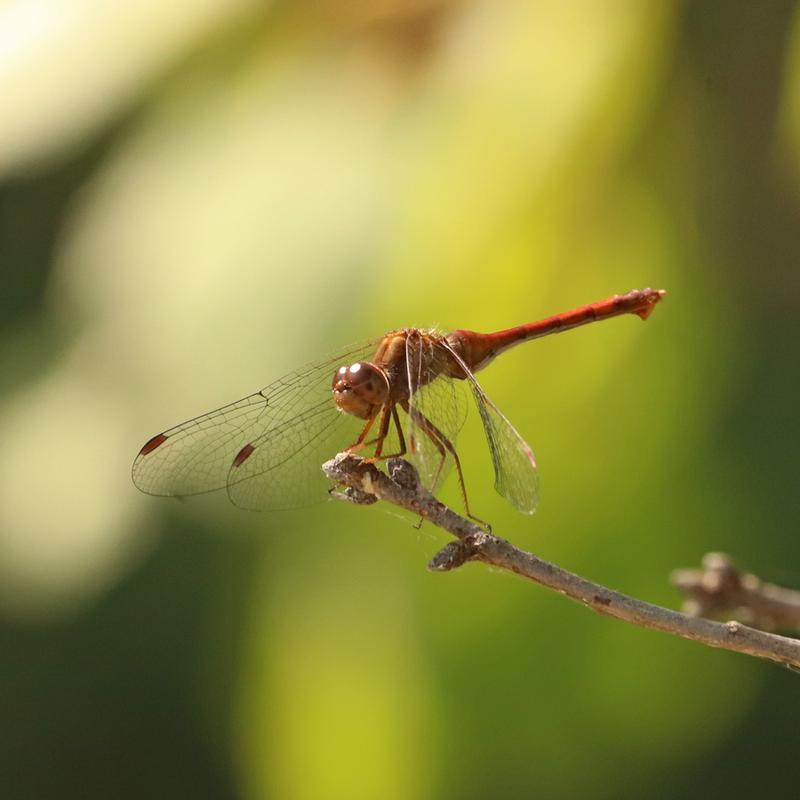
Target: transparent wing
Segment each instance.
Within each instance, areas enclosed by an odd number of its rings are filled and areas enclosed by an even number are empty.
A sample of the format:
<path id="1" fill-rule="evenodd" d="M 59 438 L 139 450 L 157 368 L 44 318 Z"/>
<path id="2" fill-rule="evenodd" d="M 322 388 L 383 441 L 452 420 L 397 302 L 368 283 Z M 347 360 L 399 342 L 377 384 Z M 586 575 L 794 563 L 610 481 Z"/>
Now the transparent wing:
<path id="1" fill-rule="evenodd" d="M 351 443 L 346 439 L 352 429 L 358 431 L 361 421 L 339 413 L 331 395 L 331 379 L 338 366 L 359 360 L 371 354 L 377 344 L 372 341 L 350 347 L 335 355 L 291 373 L 250 396 L 174 427 L 150 439 L 143 447 L 133 464 L 132 474 L 135 485 L 148 494 L 171 496 L 195 495 L 228 487 L 231 500 L 249 508 L 294 507 L 325 498 L 326 482 L 319 467 L 323 461 Z M 255 489 L 259 480 L 266 488 Z"/>
<path id="2" fill-rule="evenodd" d="M 251 510 L 296 508 L 325 498 L 325 489 L 331 485 L 321 471 L 321 464 L 355 441 L 366 421 L 340 412 L 331 396 L 329 377 L 319 388 L 309 387 L 308 399 L 313 395 L 319 401 L 271 427 L 259 437 L 245 444 L 233 460 L 228 470 L 227 491 L 231 502 L 240 507 Z"/>
<path id="3" fill-rule="evenodd" d="M 538 478 L 536 461 L 532 450 L 512 424 L 487 396 L 473 374 L 457 353 L 444 342 L 443 346 L 449 351 L 462 368 L 470 385 L 482 420 L 494 467 L 496 491 L 521 512 L 531 514 L 535 512 L 538 502 Z"/>
<path id="4" fill-rule="evenodd" d="M 433 493 L 440 487 L 454 463 L 453 454 L 456 439 L 466 419 L 467 406 L 463 382 L 454 380 L 443 373 L 444 366 L 451 361 L 450 353 L 434 337 L 412 330 L 406 340 L 406 361 L 409 396 L 409 412 L 407 422 L 407 444 L 410 456 L 419 473 L 423 485 Z"/>

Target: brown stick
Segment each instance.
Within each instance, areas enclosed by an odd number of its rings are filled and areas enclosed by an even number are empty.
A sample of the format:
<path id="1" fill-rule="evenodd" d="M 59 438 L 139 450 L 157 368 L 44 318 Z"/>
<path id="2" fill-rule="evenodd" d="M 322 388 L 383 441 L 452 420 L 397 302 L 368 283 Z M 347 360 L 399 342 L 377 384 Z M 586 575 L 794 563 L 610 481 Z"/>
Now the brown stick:
<path id="1" fill-rule="evenodd" d="M 762 630 L 800 631 L 800 592 L 764 582 L 754 575 L 738 571 L 728 556 L 720 553 L 709 553 L 704 556 L 701 570 L 680 569 L 673 572 L 671 578 L 673 585 L 688 596 L 681 609 L 688 615 L 715 618 L 731 616 Z"/>
<path id="2" fill-rule="evenodd" d="M 518 548 L 506 540 L 487 533 L 475 524 L 452 511 L 420 486 L 416 471 L 409 463 L 395 458 L 388 462 L 389 475 L 352 454 L 340 454 L 322 466 L 326 475 L 354 492 L 356 498 L 376 498 L 392 503 L 421 516 L 455 536 L 457 540 L 448 544 L 434 556 L 429 565 L 431 570 L 444 571 L 456 568 L 468 561 L 477 560 L 514 573 L 566 595 L 600 614 L 700 642 L 710 646 L 727 649 L 771 660 L 800 669 L 800 641 L 754 629 L 734 621 L 723 623 L 684 614 L 630 597 L 587 580 Z"/>

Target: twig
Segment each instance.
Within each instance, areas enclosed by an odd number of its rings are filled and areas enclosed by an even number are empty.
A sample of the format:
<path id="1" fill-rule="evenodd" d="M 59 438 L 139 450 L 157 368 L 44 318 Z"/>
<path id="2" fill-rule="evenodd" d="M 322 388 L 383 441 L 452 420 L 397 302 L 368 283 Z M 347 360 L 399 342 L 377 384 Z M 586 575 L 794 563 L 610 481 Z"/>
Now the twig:
<path id="1" fill-rule="evenodd" d="M 709 646 L 727 649 L 779 662 L 800 669 L 800 641 L 754 629 L 734 621 L 723 623 L 684 614 L 635 599 L 587 580 L 518 548 L 506 540 L 490 534 L 441 503 L 420 485 L 416 472 L 410 464 L 400 459 L 388 460 L 388 475 L 375 466 L 351 454 L 340 454 L 323 465 L 323 470 L 329 478 L 351 489 L 349 500 L 373 496 L 419 515 L 452 534 L 458 540 L 448 544 L 434 556 L 429 565 L 431 570 L 444 571 L 456 568 L 468 561 L 481 561 L 514 573 L 559 592 L 603 615 L 704 643 Z"/>
<path id="2" fill-rule="evenodd" d="M 762 630 L 800 631 L 800 592 L 764 582 L 754 575 L 738 571 L 728 556 L 720 553 L 709 553 L 703 558 L 701 570 L 682 569 L 674 571 L 671 577 L 672 584 L 689 597 L 683 604 L 683 612 L 692 616 L 715 618 L 730 616 Z"/>

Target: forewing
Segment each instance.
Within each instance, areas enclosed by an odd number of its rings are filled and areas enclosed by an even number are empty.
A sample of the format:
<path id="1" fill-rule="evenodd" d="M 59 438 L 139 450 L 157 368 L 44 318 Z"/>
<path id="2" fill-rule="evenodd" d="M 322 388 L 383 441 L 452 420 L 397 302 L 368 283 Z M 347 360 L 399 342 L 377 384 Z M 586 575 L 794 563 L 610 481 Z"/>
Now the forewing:
<path id="1" fill-rule="evenodd" d="M 451 358 L 438 340 L 432 337 L 413 330 L 406 339 L 406 357 L 410 412 L 407 421 L 407 443 L 411 459 L 418 471 L 423 485 L 433 494 L 443 482 L 454 463 L 453 453 L 457 436 L 465 421 L 467 404 L 465 400 L 463 384 L 444 375 L 442 368 Z"/>
<path id="2" fill-rule="evenodd" d="M 523 513 L 531 514 L 535 512 L 538 502 L 538 478 L 536 461 L 532 450 L 512 424 L 485 393 L 465 363 L 449 346 L 445 345 L 462 368 L 471 387 L 482 421 L 493 463 L 495 475 L 495 489 L 516 508 Z"/>
<path id="3" fill-rule="evenodd" d="M 242 471 L 235 476 L 238 485 L 250 478 L 260 477 L 265 482 L 270 480 L 269 471 L 280 465 L 285 494 L 264 492 L 262 508 L 270 505 L 270 499 L 303 504 L 316 498 L 323 499 L 325 482 L 320 469 L 323 457 L 315 464 L 304 458 L 314 451 L 314 443 L 324 442 L 333 448 L 325 457 L 335 456 L 336 448 L 348 446 L 349 441 L 334 441 L 336 432 L 347 435 L 329 390 L 333 374 L 340 365 L 359 360 L 374 351 L 375 342 L 368 342 L 351 348 L 289 374 L 250 396 L 174 427 L 154 437 L 145 444 L 133 464 L 132 472 L 135 485 L 144 492 L 155 495 L 184 496 L 214 491 L 227 487 L 234 462 L 238 459 Z M 290 477 L 306 484 L 304 488 L 285 486 Z M 252 458 L 242 459 L 243 449 L 253 447 Z M 237 501 L 237 493 L 231 493 L 231 500 Z M 289 507 L 283 502 L 271 507 Z M 271 458 L 266 457 L 267 450 L 273 452 Z M 257 477 L 254 469 L 260 467 Z"/>
<path id="4" fill-rule="evenodd" d="M 317 392 L 313 387 L 309 387 L 309 396 L 315 396 L 318 402 L 272 426 L 258 438 L 245 444 L 231 463 L 228 474 L 227 489 L 230 500 L 237 506 L 252 510 L 297 508 L 325 498 L 325 489 L 331 485 L 322 473 L 321 464 L 354 442 L 366 421 L 339 411 L 332 399 L 329 380 Z"/>

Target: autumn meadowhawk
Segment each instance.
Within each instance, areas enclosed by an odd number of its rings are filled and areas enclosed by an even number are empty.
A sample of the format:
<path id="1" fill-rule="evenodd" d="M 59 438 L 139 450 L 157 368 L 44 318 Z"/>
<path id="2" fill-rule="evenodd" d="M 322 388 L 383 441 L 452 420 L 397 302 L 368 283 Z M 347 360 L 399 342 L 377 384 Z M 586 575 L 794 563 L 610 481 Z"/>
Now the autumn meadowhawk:
<path id="1" fill-rule="evenodd" d="M 465 419 L 468 395 L 472 395 L 483 425 L 494 468 L 496 490 L 521 512 L 534 513 L 538 497 L 536 463 L 530 446 L 484 392 L 474 375 L 501 353 L 522 342 L 631 312 L 645 320 L 665 292 L 642 288 L 535 322 L 486 335 L 462 329 L 447 334 L 414 328 L 396 330 L 295 371 L 247 397 L 176 426 L 151 438 L 141 449 L 131 469 L 135 485 L 145 493 L 166 496 L 185 496 L 225 489 L 232 503 L 248 509 L 296 508 L 324 498 L 330 488 L 319 467 L 339 451 L 360 452 L 376 462 L 395 456 L 407 457 L 416 466 L 423 484 L 435 493 L 451 466 L 455 466 L 467 514 L 469 509 L 463 472 L 454 441 Z"/>

